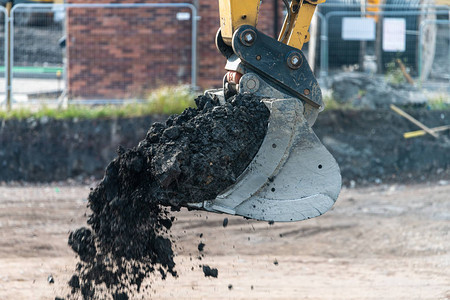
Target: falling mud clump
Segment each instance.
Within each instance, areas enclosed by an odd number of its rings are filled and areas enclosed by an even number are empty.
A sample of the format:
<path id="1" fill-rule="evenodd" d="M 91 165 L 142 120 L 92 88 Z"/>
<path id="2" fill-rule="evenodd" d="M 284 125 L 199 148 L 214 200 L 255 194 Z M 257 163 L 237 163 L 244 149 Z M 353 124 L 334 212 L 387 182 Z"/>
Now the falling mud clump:
<path id="1" fill-rule="evenodd" d="M 68 244 L 78 255 L 80 259 L 73 278 L 69 284 L 72 289 L 72 293 L 69 298 L 96 299 L 127 299 L 131 295 L 148 287 L 144 282 L 152 273 L 165 279 L 167 275 L 177 276 L 169 231 L 174 220 L 169 210 L 177 210 L 188 203 L 193 203 L 213 199 L 221 192 L 234 183 L 256 154 L 264 138 L 268 124 L 269 112 L 259 98 L 246 95 L 239 95 L 229 99 L 224 105 L 219 105 L 218 99 L 200 95 L 196 100 L 197 108 L 188 108 L 182 114 L 170 116 L 165 124 L 155 123 L 150 128 L 145 139 L 132 149 L 126 150 L 119 148 L 117 157 L 107 166 L 103 180 L 91 192 L 88 199 L 88 206 L 92 212 L 88 220 L 89 228 L 80 228 L 70 234 Z"/>
<path id="2" fill-rule="evenodd" d="M 198 244 L 198 251 L 201 252 L 204 250 L 205 244 L 201 242 Z"/>
<path id="3" fill-rule="evenodd" d="M 207 265 L 203 265 L 202 268 L 203 272 L 205 277 L 212 277 L 217 278 L 218 276 L 218 269 L 216 268 L 211 268 L 211 267 Z"/>

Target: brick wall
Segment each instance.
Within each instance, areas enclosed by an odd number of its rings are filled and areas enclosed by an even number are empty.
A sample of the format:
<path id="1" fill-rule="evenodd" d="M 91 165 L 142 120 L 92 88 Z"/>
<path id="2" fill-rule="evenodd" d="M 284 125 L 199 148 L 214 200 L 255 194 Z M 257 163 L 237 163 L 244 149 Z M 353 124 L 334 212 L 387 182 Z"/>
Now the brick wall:
<path id="1" fill-rule="evenodd" d="M 191 61 L 191 20 L 179 21 L 176 17 L 177 12 L 189 12 L 189 9 L 181 9 L 164 8 L 152 9 L 132 8 L 128 9 L 104 8 L 69 8 L 67 14 L 67 36 L 68 90 L 71 98 L 112 99 L 144 97 L 153 88 L 163 85 L 190 83 Z M 224 73 L 225 58 L 215 48 L 215 35 L 219 25 L 218 0 L 199 0 L 198 14 L 201 18 L 198 24 L 198 85 L 203 88 L 220 87 Z M 271 36 L 274 32 L 274 2 L 267 0 L 262 3 L 258 28 Z M 73 0 L 70 3 L 133 3 L 131 1 Z M 192 2 L 184 0 L 170 0 L 163 3 Z M 282 0 L 279 0 L 279 21 L 281 22 Z"/>

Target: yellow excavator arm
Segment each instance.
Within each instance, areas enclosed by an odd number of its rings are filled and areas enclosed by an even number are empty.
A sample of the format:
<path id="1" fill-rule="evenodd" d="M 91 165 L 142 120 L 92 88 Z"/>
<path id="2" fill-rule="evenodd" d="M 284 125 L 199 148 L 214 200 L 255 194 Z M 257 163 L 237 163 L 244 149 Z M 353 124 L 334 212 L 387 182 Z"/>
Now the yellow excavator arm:
<path id="1" fill-rule="evenodd" d="M 283 0 L 286 6 L 287 11 L 287 15 L 280 33 L 278 40 L 288 45 L 301 50 L 305 42 L 309 41 L 309 35 L 308 30 L 317 5 L 325 2 L 327 0 L 308 1 L 304 0 L 294 0 L 289 4 L 287 0 Z M 259 11 L 261 0 L 219 0 L 220 18 L 220 24 L 222 36 L 225 43 L 230 46 L 233 34 L 240 26 L 244 25 L 257 26 Z"/>

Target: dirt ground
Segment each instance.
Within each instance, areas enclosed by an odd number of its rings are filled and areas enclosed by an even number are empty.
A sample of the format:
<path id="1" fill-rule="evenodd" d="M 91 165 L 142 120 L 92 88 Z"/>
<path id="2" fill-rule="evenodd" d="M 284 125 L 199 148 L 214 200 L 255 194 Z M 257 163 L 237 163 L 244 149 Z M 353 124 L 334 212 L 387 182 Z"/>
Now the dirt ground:
<path id="1" fill-rule="evenodd" d="M 226 229 L 222 225 L 225 216 L 201 212 L 179 212 L 172 231 L 176 242 L 178 279 L 156 279 L 150 292 L 152 299 L 450 299 L 450 182 L 441 181 L 430 185 L 387 185 L 357 189 L 344 189 L 334 209 L 322 217 L 297 223 L 277 223 L 270 225 L 266 222 L 249 221 L 239 217 L 230 217 Z M 54 299 L 67 293 L 65 286 L 77 261 L 67 245 L 67 236 L 69 231 L 85 224 L 86 201 L 90 186 L 66 186 L 48 185 L 37 187 L 0 187 L 0 299 Z M 219 268 L 218 279 L 205 278 L 199 266 L 204 264 Z M 199 260 L 197 246 L 200 241 L 206 243 L 203 260 Z M 47 280 L 50 273 L 56 282 L 50 285 Z M 147 295 L 137 299 L 149 299 Z"/>

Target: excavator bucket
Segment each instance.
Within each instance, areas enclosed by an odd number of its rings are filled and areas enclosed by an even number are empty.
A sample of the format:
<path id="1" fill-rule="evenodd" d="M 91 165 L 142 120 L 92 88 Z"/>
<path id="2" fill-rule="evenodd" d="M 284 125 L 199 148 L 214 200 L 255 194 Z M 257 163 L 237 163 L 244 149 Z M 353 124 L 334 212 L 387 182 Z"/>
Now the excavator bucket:
<path id="1" fill-rule="evenodd" d="M 262 98 L 270 113 L 267 132 L 262 144 L 256 155 L 234 184 L 213 199 L 191 205 L 201 209 L 216 212 L 242 216 L 259 220 L 285 222 L 304 220 L 322 215 L 331 208 L 337 199 L 341 188 L 341 177 L 339 168 L 334 158 L 322 144 L 311 128 L 323 106 L 322 93 L 315 77 L 301 50 L 280 42 L 258 31 L 254 26 L 242 25 L 233 34 L 231 46 L 224 40 L 220 29 L 216 37 L 217 48 L 228 59 L 225 68 L 228 72 L 224 79 L 224 90 L 209 91 L 224 102 L 231 95 L 238 93 L 243 94 L 247 93 Z"/>
<path id="2" fill-rule="evenodd" d="M 257 154 L 235 184 L 212 200 L 191 205 L 208 211 L 238 215 L 259 220 L 285 222 L 304 220 L 322 215 L 332 207 L 338 197 L 341 187 L 341 177 L 339 168 L 334 158 L 322 144 L 311 128 L 304 114 L 305 110 L 302 102 L 298 99 L 289 97 L 284 99 L 272 98 L 263 100 L 270 112 L 269 123 L 266 136 Z"/>

